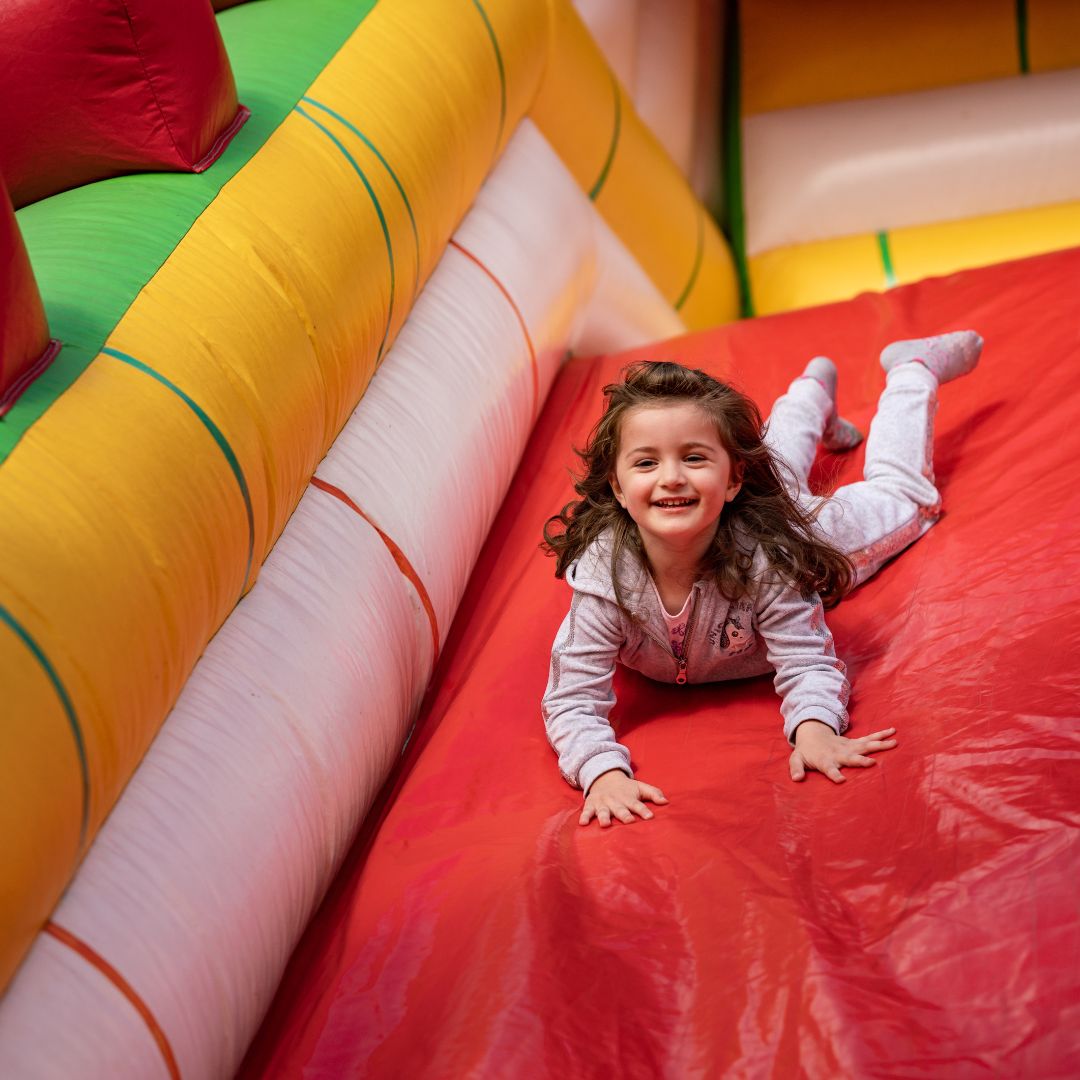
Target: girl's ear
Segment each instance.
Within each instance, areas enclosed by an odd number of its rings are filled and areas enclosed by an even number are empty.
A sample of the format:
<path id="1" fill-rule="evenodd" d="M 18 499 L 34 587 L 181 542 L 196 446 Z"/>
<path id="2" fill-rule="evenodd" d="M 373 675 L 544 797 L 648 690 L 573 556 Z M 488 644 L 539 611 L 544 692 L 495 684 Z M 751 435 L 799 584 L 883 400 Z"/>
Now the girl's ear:
<path id="1" fill-rule="evenodd" d="M 727 489 L 725 495 L 725 502 L 731 502 L 738 494 L 741 489 L 742 485 L 744 469 L 741 462 L 732 468 Z"/>
<path id="2" fill-rule="evenodd" d="M 612 473 L 609 478 L 609 484 L 618 503 L 625 509 L 626 505 L 625 499 L 616 475 Z"/>

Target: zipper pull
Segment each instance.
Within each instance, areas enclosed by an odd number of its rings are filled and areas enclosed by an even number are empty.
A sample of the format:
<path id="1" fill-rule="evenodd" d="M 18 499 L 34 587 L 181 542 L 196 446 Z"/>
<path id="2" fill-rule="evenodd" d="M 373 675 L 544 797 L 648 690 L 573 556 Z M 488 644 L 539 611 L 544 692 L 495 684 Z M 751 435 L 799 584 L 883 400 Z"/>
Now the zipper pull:
<path id="1" fill-rule="evenodd" d="M 685 658 L 680 658 L 678 661 L 678 672 L 676 678 L 676 683 L 680 685 L 687 683 L 687 676 L 686 672 L 687 666 L 687 662 Z"/>

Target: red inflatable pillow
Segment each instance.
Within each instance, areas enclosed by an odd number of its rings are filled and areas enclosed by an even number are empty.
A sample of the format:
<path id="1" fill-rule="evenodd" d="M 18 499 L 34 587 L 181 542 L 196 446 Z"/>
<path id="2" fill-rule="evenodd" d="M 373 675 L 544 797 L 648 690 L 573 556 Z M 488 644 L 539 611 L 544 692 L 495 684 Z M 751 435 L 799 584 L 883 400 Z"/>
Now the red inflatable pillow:
<path id="1" fill-rule="evenodd" d="M 250 113 L 237 103 L 235 83 L 210 2 L 202 0 L 17 0 L 5 4 L 0 19 L 0 167 L 15 207 L 21 206 L 53 193 L 118 173 L 148 170 L 202 171 L 217 158 Z"/>
<path id="2" fill-rule="evenodd" d="M 44 309 L 7 191 L 0 182 L 0 418 L 4 415 L 26 387 L 51 361 L 59 350 L 59 343 L 50 341 Z"/>

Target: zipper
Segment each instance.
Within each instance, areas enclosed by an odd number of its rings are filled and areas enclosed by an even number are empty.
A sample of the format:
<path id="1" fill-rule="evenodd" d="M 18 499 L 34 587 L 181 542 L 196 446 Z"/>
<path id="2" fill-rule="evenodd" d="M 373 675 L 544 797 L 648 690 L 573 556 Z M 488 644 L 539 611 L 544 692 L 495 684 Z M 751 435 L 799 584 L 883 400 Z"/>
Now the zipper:
<path id="1" fill-rule="evenodd" d="M 682 685 L 687 682 L 687 659 L 693 631 L 698 616 L 698 607 L 695 596 L 693 607 L 683 642 L 681 659 L 671 652 L 677 664 L 676 684 Z"/>
<path id="2" fill-rule="evenodd" d="M 643 626 L 644 632 L 665 650 L 672 658 L 676 665 L 676 675 L 675 682 L 680 685 L 686 684 L 688 680 L 687 671 L 687 657 L 694 627 L 697 621 L 698 611 L 696 596 L 683 641 L 683 657 L 677 657 L 671 647 L 670 639 L 662 640 L 647 627 Z M 692 591 L 696 591 L 696 583 Z"/>

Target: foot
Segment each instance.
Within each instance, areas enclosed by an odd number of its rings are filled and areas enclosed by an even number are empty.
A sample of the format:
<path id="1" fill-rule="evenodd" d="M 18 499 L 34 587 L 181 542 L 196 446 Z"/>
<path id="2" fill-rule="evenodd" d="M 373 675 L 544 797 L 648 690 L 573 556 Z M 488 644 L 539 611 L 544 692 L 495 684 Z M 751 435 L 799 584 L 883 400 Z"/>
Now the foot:
<path id="1" fill-rule="evenodd" d="M 833 361 L 826 357 L 820 356 L 812 359 L 807 366 L 802 377 L 812 379 L 820 384 L 832 401 L 832 409 L 822 435 L 822 443 L 826 450 L 833 452 L 847 451 L 859 445 L 863 438 L 862 433 L 849 421 L 839 416 L 836 407 L 837 379 L 837 370 Z"/>
<path id="2" fill-rule="evenodd" d="M 982 337 L 971 330 L 950 333 L 928 338 L 898 341 L 887 346 L 880 355 L 881 366 L 888 373 L 900 364 L 911 362 L 920 363 L 933 373 L 941 384 L 973 371 L 979 359 L 983 345 Z"/>

